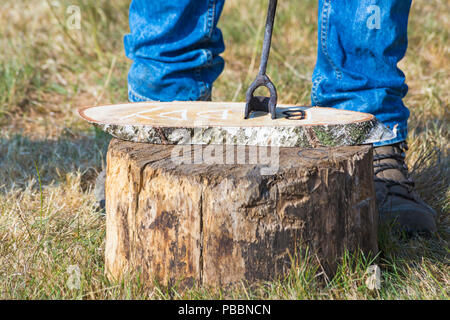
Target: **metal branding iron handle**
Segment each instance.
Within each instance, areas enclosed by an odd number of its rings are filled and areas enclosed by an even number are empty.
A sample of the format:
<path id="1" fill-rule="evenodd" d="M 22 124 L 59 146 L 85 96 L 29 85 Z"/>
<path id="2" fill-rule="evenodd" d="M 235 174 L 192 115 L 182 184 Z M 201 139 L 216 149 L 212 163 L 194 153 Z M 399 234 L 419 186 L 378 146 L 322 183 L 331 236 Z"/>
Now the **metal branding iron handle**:
<path id="1" fill-rule="evenodd" d="M 250 86 L 246 94 L 246 105 L 244 118 L 248 119 L 252 111 L 259 111 L 270 112 L 272 119 L 276 119 L 277 92 L 275 86 L 266 74 L 267 64 L 270 52 L 273 28 L 277 4 L 277 0 L 269 0 L 269 5 L 266 24 L 264 40 L 259 72 L 254 82 Z M 270 94 L 270 98 L 264 97 L 255 97 L 254 94 L 255 90 L 262 86 L 268 87 Z"/>

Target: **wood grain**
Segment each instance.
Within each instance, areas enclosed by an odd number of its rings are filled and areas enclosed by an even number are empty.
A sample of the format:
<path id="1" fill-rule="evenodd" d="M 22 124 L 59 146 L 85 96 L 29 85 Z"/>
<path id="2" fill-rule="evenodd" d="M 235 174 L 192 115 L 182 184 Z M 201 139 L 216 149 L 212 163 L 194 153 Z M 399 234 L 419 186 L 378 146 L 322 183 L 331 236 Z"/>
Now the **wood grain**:
<path id="1" fill-rule="evenodd" d="M 107 157 L 106 206 L 107 217 L 106 240 L 106 270 L 111 277 L 120 278 L 125 270 L 139 270 L 148 285 L 156 278 L 166 284 L 177 282 L 187 286 L 197 283 L 209 285 L 228 285 L 243 280 L 251 281 L 268 280 L 284 274 L 290 267 L 291 258 L 298 250 L 299 246 L 308 246 L 330 276 L 335 272 L 337 264 L 346 248 L 351 251 L 360 248 L 366 253 L 377 253 L 377 216 L 373 183 L 372 150 L 371 146 L 361 146 L 308 149 L 302 148 L 271 148 L 279 152 L 278 170 L 268 175 L 260 175 L 265 165 L 258 162 L 238 164 L 181 163 L 173 157 L 176 146 L 135 143 L 112 139 Z M 196 146 L 185 150 L 189 159 L 194 159 L 195 148 L 204 153 L 207 146 Z M 244 147 L 244 153 L 249 156 L 251 147 Z"/>

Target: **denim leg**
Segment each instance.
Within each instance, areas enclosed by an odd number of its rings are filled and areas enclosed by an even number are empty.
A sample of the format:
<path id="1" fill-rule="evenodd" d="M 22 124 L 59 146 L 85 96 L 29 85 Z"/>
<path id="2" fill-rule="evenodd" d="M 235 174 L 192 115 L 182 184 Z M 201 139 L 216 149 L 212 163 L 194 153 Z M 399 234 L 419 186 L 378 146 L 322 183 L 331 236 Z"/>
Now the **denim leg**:
<path id="1" fill-rule="evenodd" d="M 224 60 L 219 56 L 225 49 L 221 31 L 217 27 L 217 23 L 221 14 L 225 0 L 132 0 L 129 11 L 130 34 L 125 35 L 124 42 L 126 56 L 133 61 L 128 76 L 128 82 L 129 100 L 133 102 L 150 100 L 165 101 L 206 100 L 210 97 L 212 84 L 224 69 Z"/>
<path id="2" fill-rule="evenodd" d="M 407 47 L 407 26 L 411 0 L 363 0 L 359 1 L 337 0 L 319 0 L 319 12 L 318 55 L 315 69 L 313 75 L 313 84 L 311 97 L 312 103 L 319 106 L 336 108 L 371 113 L 391 129 L 397 128 L 397 136 L 394 140 L 373 144 L 377 146 L 389 144 L 405 140 L 407 135 L 407 121 L 410 113 L 402 101 L 408 90 L 403 72 L 397 67 L 397 63 L 404 57 Z"/>

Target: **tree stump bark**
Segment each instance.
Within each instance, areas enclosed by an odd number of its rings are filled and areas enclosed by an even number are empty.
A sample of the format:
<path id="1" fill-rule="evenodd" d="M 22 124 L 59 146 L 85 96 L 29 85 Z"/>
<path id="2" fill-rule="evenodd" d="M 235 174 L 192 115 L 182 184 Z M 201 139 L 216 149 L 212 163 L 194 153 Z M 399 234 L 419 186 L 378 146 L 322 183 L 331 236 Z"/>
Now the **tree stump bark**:
<path id="1" fill-rule="evenodd" d="M 345 249 L 352 251 L 359 248 L 366 253 L 377 254 L 377 214 L 373 181 L 372 146 L 358 146 L 308 149 L 259 147 L 258 152 L 278 155 L 278 164 L 270 168 L 255 155 L 256 147 L 214 148 L 214 162 L 204 155 L 211 154 L 210 146 L 179 146 L 136 143 L 113 139 L 110 144 L 107 159 L 106 202 L 106 271 L 111 277 L 120 278 L 125 270 L 138 270 L 149 283 L 156 278 L 163 283 L 178 281 L 183 285 L 197 283 L 211 285 L 228 285 L 244 279 L 250 282 L 257 280 L 269 280 L 285 273 L 290 267 L 291 259 L 301 246 L 307 246 L 318 258 L 325 271 L 332 275 Z"/>

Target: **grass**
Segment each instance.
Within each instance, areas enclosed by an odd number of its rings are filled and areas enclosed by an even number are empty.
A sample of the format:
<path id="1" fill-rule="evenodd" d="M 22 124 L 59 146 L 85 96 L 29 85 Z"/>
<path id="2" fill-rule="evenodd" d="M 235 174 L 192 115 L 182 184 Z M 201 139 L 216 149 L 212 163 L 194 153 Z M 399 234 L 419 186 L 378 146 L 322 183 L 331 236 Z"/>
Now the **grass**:
<path id="1" fill-rule="evenodd" d="M 342 259 L 337 275 L 331 279 L 316 275 L 320 269 L 312 256 L 305 251 L 286 278 L 250 286 L 244 283 L 232 289 L 196 287 L 188 290 L 156 284 L 149 289 L 144 286 L 138 275 L 131 274 L 120 282 L 109 281 L 104 275 L 105 220 L 95 210 L 92 189 L 96 175 L 103 167 L 108 138 L 93 129 L 74 115 L 76 107 L 101 103 L 115 103 L 127 100 L 126 74 L 130 63 L 123 55 L 122 36 L 128 32 L 127 19 L 128 1 L 86 0 L 50 1 L 3 0 L 0 6 L 0 193 L 0 299 L 225 299 L 448 299 L 450 291 L 449 267 L 450 209 L 448 136 L 449 104 L 449 5 L 443 0 L 414 2 L 410 19 L 409 50 L 400 66 L 406 74 L 410 90 L 405 102 L 411 109 L 408 162 L 421 196 L 439 212 L 438 235 L 432 238 L 399 239 L 387 229 L 380 230 L 379 240 L 381 252 L 377 262 L 382 272 L 382 285 L 380 290 L 369 290 L 365 283 L 368 266 L 374 262 L 362 256 L 348 254 Z M 282 102 L 309 103 L 310 79 L 315 62 L 317 22 L 315 0 L 280 2 L 271 58 L 268 71 L 278 88 Z M 220 24 L 227 46 L 225 71 L 215 85 L 213 96 L 215 100 L 242 101 L 245 96 L 245 90 L 257 72 L 266 4 L 263 0 L 228 0 Z M 80 31 L 66 27 L 68 5 L 79 5 L 82 16 Z M 74 268 L 80 268 L 80 288 L 70 289 Z"/>

